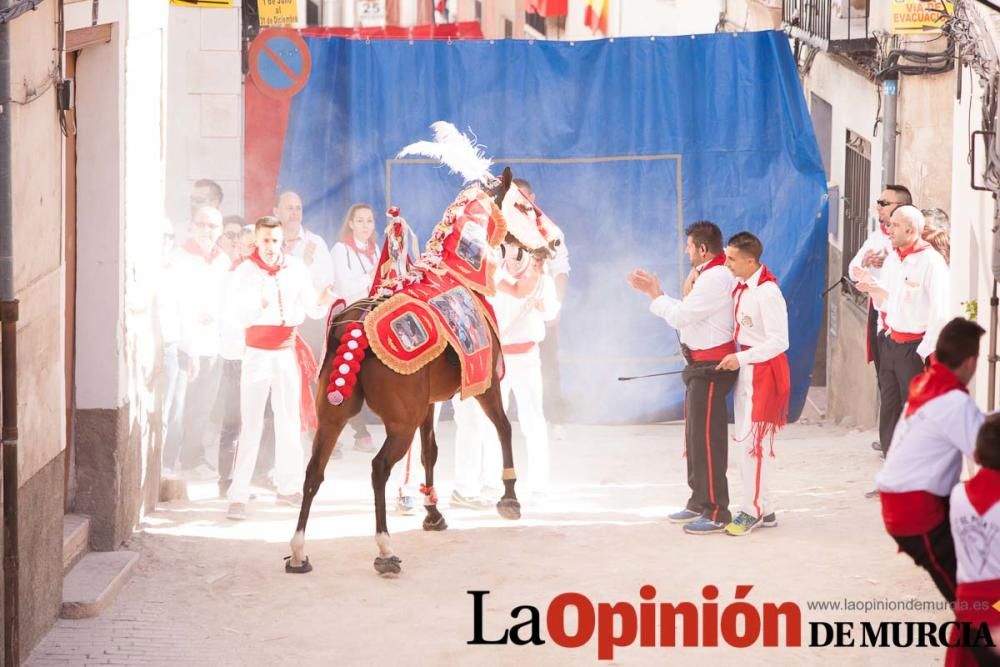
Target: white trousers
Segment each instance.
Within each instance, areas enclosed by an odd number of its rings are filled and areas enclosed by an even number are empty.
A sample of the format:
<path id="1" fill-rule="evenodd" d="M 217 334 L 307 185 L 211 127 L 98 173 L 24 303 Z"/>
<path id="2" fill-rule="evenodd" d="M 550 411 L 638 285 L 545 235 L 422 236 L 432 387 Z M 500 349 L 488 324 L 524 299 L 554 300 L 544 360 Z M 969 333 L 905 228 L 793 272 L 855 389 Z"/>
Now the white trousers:
<path id="1" fill-rule="evenodd" d="M 741 367 L 735 387 L 734 406 L 734 446 L 740 451 L 742 486 L 742 511 L 759 518 L 773 512 L 768 485 L 770 461 L 770 448 L 768 438 L 763 442 L 759 452 L 755 452 L 754 440 L 752 432 L 753 380 L 754 365 Z"/>
<path id="2" fill-rule="evenodd" d="M 475 397 L 462 400 L 457 394 L 452 400 L 456 427 L 455 436 L 455 489 L 460 495 L 470 498 L 481 496 L 483 487 L 502 488 L 502 452 L 495 436 L 495 428 L 486 416 Z"/>
<path id="3" fill-rule="evenodd" d="M 240 401 L 242 425 L 234 459 L 232 481 L 227 496 L 230 503 L 246 503 L 249 498 L 251 481 L 262 435 L 265 405 L 269 394 L 274 418 L 275 448 L 274 481 L 279 494 L 286 495 L 301 491 L 304 479 L 304 461 L 300 433 L 300 405 L 301 379 L 294 349 L 266 350 L 247 348 L 242 363 Z"/>
<path id="4" fill-rule="evenodd" d="M 507 354 L 504 358 L 506 373 L 500 387 L 505 411 L 509 408 L 511 394 L 516 399 L 520 429 L 525 440 L 527 456 L 527 475 L 522 479 L 532 491 L 547 492 L 550 484 L 550 467 L 547 425 L 544 415 L 541 365 L 538 346 L 524 354 Z M 494 427 L 476 402 L 468 400 L 463 402 L 472 406 L 462 406 L 462 422 L 456 406 L 456 489 L 464 496 L 463 489 L 476 496 L 483 485 L 494 487 L 502 483 L 502 455 Z M 466 412 L 475 414 L 478 421 L 478 427 L 465 425 L 472 419 L 465 419 Z M 480 441 L 477 448 L 474 434 L 478 430 Z"/>

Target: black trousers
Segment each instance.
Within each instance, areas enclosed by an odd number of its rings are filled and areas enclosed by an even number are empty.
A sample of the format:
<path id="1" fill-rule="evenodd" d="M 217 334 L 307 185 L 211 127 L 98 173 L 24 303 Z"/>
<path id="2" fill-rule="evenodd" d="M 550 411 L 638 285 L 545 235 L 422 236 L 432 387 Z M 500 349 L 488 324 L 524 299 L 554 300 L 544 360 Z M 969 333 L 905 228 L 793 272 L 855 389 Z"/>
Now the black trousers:
<path id="1" fill-rule="evenodd" d="M 880 442 L 883 452 L 888 452 L 896 425 L 902 412 L 903 406 L 907 399 L 910 383 L 924 368 L 924 362 L 917 353 L 918 342 L 898 343 L 882 333 L 879 337 L 879 361 L 878 380 L 881 402 L 879 421 Z"/>
<path id="2" fill-rule="evenodd" d="M 954 602 L 956 598 L 956 578 L 957 566 L 955 550 L 949 519 L 946 517 L 940 524 L 928 532 L 918 536 L 892 536 L 902 551 L 911 557 L 917 565 L 927 570 L 938 589 L 947 601 Z"/>
<path id="3" fill-rule="evenodd" d="M 694 362 L 685 367 L 682 378 L 686 385 L 685 404 L 685 435 L 688 484 L 692 493 L 685 507 L 713 521 L 729 523 L 732 517 L 729 507 L 729 493 L 726 475 L 728 462 L 728 413 L 726 399 L 737 379 L 738 371 L 715 371 L 716 362 Z"/>

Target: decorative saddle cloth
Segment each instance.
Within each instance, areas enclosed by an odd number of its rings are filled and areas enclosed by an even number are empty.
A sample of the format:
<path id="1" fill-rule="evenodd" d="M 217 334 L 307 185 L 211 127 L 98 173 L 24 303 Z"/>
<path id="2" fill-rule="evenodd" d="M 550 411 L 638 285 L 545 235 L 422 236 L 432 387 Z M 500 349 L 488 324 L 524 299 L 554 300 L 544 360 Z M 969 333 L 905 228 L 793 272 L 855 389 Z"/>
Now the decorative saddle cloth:
<path id="1" fill-rule="evenodd" d="M 449 342 L 457 353 L 460 361 L 462 379 L 461 398 L 478 395 L 490 387 L 492 373 L 492 339 L 497 330 L 495 316 L 491 307 L 484 297 L 466 286 L 449 272 L 442 275 L 426 273 L 421 282 L 407 286 L 371 311 L 364 321 L 365 333 L 371 348 L 380 360 L 399 374 L 412 374 L 440 355 Z"/>

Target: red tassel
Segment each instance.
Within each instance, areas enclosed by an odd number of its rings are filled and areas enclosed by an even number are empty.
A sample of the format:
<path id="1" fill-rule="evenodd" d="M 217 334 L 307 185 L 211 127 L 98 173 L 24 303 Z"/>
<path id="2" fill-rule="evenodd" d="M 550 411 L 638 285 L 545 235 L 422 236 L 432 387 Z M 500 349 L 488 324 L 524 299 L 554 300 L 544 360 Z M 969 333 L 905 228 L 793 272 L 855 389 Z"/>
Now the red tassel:
<path id="1" fill-rule="evenodd" d="M 438 501 L 438 497 L 436 496 L 436 492 L 433 486 L 429 487 L 425 484 L 423 482 L 420 486 L 420 490 L 421 494 L 429 497 L 431 504 L 436 505 Z"/>

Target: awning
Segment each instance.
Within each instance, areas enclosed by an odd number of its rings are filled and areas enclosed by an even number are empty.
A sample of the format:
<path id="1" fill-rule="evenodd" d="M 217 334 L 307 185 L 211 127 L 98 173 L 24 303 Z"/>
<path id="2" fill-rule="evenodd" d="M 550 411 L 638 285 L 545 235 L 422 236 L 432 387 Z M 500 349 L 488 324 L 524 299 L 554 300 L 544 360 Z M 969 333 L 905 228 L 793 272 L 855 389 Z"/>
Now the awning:
<path id="1" fill-rule="evenodd" d="M 527 0 L 526 10 L 531 13 L 536 13 L 544 17 L 563 17 L 568 15 L 568 0 Z"/>
<path id="2" fill-rule="evenodd" d="M 341 37 L 355 39 L 415 39 L 419 40 L 434 39 L 484 39 L 479 22 L 471 21 L 457 23 L 435 24 L 428 24 L 405 27 L 399 26 L 373 27 L 368 28 L 334 27 L 310 27 L 301 29 L 300 34 L 305 37 Z"/>

